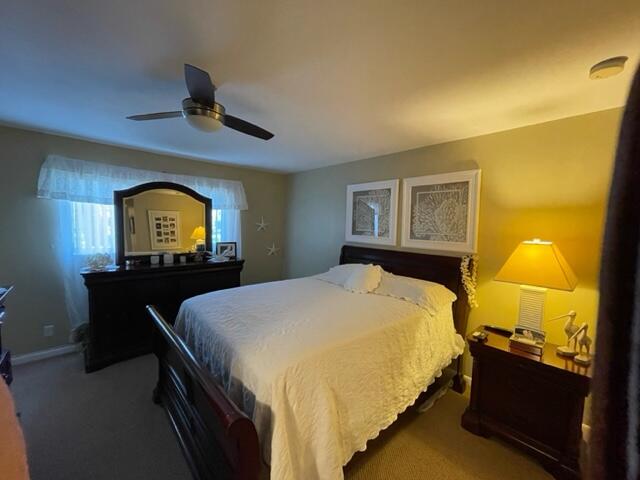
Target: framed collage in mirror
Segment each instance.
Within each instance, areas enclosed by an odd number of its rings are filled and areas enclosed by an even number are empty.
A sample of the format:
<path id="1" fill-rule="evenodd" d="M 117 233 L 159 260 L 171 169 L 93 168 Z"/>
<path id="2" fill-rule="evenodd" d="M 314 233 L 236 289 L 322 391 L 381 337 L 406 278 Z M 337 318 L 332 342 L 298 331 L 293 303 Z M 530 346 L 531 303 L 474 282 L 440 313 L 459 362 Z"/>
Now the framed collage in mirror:
<path id="1" fill-rule="evenodd" d="M 181 224 L 179 211 L 148 210 L 150 238 L 150 245 L 152 250 L 160 250 L 181 248 L 180 235 Z"/>

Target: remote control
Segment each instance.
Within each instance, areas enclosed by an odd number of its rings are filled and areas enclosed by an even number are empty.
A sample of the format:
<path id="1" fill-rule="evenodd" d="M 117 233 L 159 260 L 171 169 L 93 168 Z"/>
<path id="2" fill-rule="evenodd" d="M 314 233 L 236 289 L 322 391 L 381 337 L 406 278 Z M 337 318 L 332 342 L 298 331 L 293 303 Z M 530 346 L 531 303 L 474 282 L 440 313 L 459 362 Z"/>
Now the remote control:
<path id="1" fill-rule="evenodd" d="M 506 328 L 493 325 L 484 325 L 484 329 L 495 333 L 500 335 L 509 337 L 513 334 L 512 330 Z"/>

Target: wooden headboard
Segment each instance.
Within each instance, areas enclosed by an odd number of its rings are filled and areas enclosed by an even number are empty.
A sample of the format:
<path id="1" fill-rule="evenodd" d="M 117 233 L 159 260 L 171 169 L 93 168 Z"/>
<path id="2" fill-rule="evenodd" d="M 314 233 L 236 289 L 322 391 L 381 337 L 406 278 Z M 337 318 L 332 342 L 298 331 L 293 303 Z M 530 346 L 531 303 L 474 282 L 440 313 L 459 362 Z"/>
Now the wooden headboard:
<path id="1" fill-rule="evenodd" d="M 340 264 L 357 263 L 380 265 L 384 270 L 394 274 L 436 282 L 445 286 L 456 294 L 457 298 L 452 307 L 455 330 L 465 339 L 469 313 L 469 307 L 467 295 L 463 286 L 460 268 L 461 258 L 455 257 L 433 255 L 344 245 L 341 251 Z M 454 389 L 459 390 L 464 390 L 464 385 L 462 365 L 462 355 L 456 362 L 457 378 L 454 382 Z M 456 387 L 456 381 L 460 383 Z"/>

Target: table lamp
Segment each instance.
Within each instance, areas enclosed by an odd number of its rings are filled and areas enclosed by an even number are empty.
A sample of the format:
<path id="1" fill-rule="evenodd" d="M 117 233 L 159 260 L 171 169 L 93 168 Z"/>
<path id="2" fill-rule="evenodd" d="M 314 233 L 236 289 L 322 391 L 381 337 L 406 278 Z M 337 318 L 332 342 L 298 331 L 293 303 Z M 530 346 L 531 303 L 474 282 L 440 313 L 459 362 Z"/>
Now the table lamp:
<path id="1" fill-rule="evenodd" d="M 195 240 L 194 250 L 199 252 L 201 251 L 205 251 L 206 247 L 205 244 L 206 232 L 203 226 L 197 226 L 194 230 L 189 239 Z"/>
<path id="2" fill-rule="evenodd" d="M 520 284 L 520 297 L 518 326 L 541 332 L 544 313 L 544 304 L 547 288 L 569 291 L 573 291 L 577 283 L 577 278 L 557 246 L 550 241 L 543 241 L 539 239 L 534 239 L 521 242 L 516 248 L 496 276 L 494 280 Z"/>

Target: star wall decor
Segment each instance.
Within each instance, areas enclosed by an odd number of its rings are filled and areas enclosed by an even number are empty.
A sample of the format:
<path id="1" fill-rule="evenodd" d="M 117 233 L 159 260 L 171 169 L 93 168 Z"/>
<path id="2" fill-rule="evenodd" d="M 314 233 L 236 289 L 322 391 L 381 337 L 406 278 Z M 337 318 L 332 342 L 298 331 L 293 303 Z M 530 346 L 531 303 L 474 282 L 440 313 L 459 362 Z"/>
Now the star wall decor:
<path id="1" fill-rule="evenodd" d="M 276 253 L 280 251 L 280 248 L 278 248 L 274 245 L 276 244 L 274 242 L 271 247 L 267 247 L 267 255 L 272 256 L 278 254 Z"/>
<path id="2" fill-rule="evenodd" d="M 258 226 L 257 231 L 265 231 L 269 223 L 266 223 L 263 216 L 261 216 L 261 221 L 255 224 Z"/>

